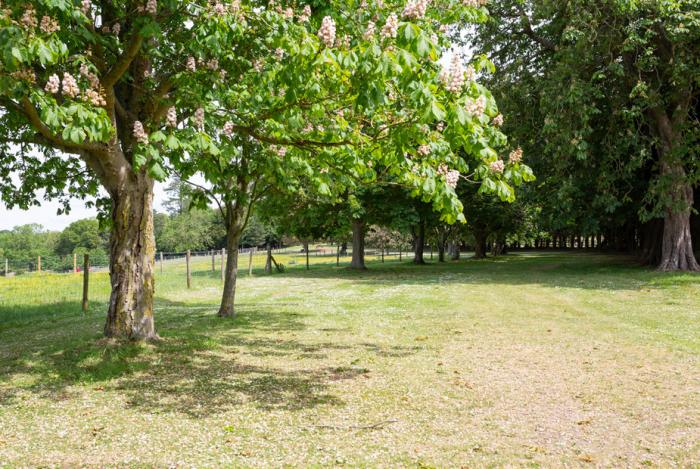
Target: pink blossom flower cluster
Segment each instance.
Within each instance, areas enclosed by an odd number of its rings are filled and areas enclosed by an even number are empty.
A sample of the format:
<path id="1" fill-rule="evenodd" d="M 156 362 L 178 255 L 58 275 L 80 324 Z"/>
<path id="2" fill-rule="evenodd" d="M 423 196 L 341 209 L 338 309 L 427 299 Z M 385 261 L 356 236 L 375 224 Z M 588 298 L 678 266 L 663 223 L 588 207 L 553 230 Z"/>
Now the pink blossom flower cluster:
<path id="1" fill-rule="evenodd" d="M 212 8 L 212 12 L 218 16 L 222 16 L 226 14 L 226 8 L 222 3 L 217 1 L 213 4 Z"/>
<path id="2" fill-rule="evenodd" d="M 28 7 L 24 12 L 21 19 L 21 23 L 28 29 L 32 29 L 36 28 L 38 24 L 35 11 L 33 7 Z"/>
<path id="3" fill-rule="evenodd" d="M 497 127 L 501 127 L 502 126 L 504 122 L 504 118 L 502 114 L 498 114 L 493 120 L 493 124 Z"/>
<path id="4" fill-rule="evenodd" d="M 194 57 L 192 56 L 187 57 L 186 69 L 191 72 L 195 72 L 197 68 L 196 61 Z"/>
<path id="5" fill-rule="evenodd" d="M 392 13 L 387 19 L 387 20 L 381 31 L 380 36 L 384 39 L 395 38 L 398 33 L 398 18 L 396 14 Z"/>
<path id="6" fill-rule="evenodd" d="M 503 173 L 505 168 L 504 161 L 499 159 L 489 164 L 490 170 L 496 173 Z"/>
<path id="7" fill-rule="evenodd" d="M 63 95 L 74 98 L 80 93 L 80 90 L 75 79 L 70 73 L 64 72 L 62 83 L 62 91 Z"/>
<path id="8" fill-rule="evenodd" d="M 231 138 L 233 134 L 234 128 L 233 122 L 227 121 L 224 125 L 222 129 L 222 132 L 226 137 Z"/>
<path id="9" fill-rule="evenodd" d="M 476 99 L 469 98 L 466 103 L 465 108 L 466 112 L 473 116 L 478 117 L 484 114 L 486 106 L 486 100 L 483 95 Z"/>
<path id="10" fill-rule="evenodd" d="M 424 18 L 428 4 L 429 4 L 429 0 L 410 0 L 406 5 L 403 11 L 402 16 L 412 19 L 420 19 Z"/>
<path id="11" fill-rule="evenodd" d="M 29 69 L 24 69 L 12 72 L 9 74 L 15 79 L 25 81 L 32 83 L 36 83 L 36 76 L 33 70 Z"/>
<path id="12" fill-rule="evenodd" d="M 304 23 L 308 22 L 310 18 L 311 14 L 311 8 L 309 5 L 305 5 L 303 9 L 301 14 L 298 17 L 299 22 Z"/>
<path id="13" fill-rule="evenodd" d="M 426 144 L 423 144 L 418 147 L 417 151 L 419 155 L 424 156 L 428 156 L 431 154 L 431 150 L 430 146 Z"/>
<path id="14" fill-rule="evenodd" d="M 172 128 L 176 128 L 177 126 L 177 113 L 176 108 L 173 106 L 168 109 L 166 116 L 166 121 L 168 126 Z"/>
<path id="15" fill-rule="evenodd" d="M 439 77 L 440 81 L 444 82 L 445 87 L 449 92 L 458 93 L 461 91 L 465 83 L 465 72 L 463 67 L 461 58 L 456 54 L 452 58 L 449 68 L 442 70 Z"/>
<path id="16" fill-rule="evenodd" d="M 460 172 L 456 170 L 450 170 L 446 175 L 445 177 L 447 185 L 453 189 L 456 189 L 457 186 L 459 181 L 460 176 Z"/>
<path id="17" fill-rule="evenodd" d="M 519 163 L 522 161 L 523 155 L 523 151 L 519 146 L 518 148 L 510 153 L 509 157 L 509 161 L 512 163 Z"/>
<path id="18" fill-rule="evenodd" d="M 369 21 L 367 25 L 367 27 L 362 37 L 366 40 L 371 40 L 376 32 L 376 25 L 373 21 Z"/>
<path id="19" fill-rule="evenodd" d="M 444 122 L 439 122 L 436 126 L 436 130 L 439 132 L 443 132 L 445 127 L 445 126 Z"/>
<path id="20" fill-rule="evenodd" d="M 79 71 L 80 75 L 87 79 L 89 81 L 90 85 L 93 89 L 99 89 L 101 85 L 100 81 L 98 76 L 90 71 L 86 63 L 80 64 L 80 69 Z"/>
<path id="21" fill-rule="evenodd" d="M 275 154 L 280 157 L 284 157 L 286 155 L 287 151 L 286 147 L 282 146 L 275 145 L 271 145 L 270 150 Z"/>
<path id="22" fill-rule="evenodd" d="M 82 13 L 86 16 L 90 16 L 89 15 L 92 9 L 92 5 L 90 0 L 82 0 L 81 3 L 81 9 Z"/>
<path id="23" fill-rule="evenodd" d="M 87 89 L 83 97 L 83 100 L 88 101 L 95 106 L 105 106 L 106 102 L 105 98 L 97 91 L 93 89 Z"/>
<path id="24" fill-rule="evenodd" d="M 137 120 L 134 122 L 133 129 L 133 136 L 138 143 L 144 144 L 148 144 L 148 137 L 141 122 Z"/>
<path id="25" fill-rule="evenodd" d="M 145 11 L 151 15 L 156 15 L 157 11 L 157 0 L 147 0 L 145 7 Z"/>
<path id="26" fill-rule="evenodd" d="M 48 16 L 43 16 L 41 20 L 40 27 L 41 31 L 47 34 L 51 34 L 56 32 L 60 30 L 60 27 L 58 21 Z"/>
<path id="27" fill-rule="evenodd" d="M 59 92 L 60 85 L 60 81 L 59 77 L 55 74 L 54 74 L 49 77 L 49 78 L 46 84 L 44 90 L 52 94 L 55 94 Z"/>
<path id="28" fill-rule="evenodd" d="M 446 164 L 441 164 L 438 168 L 437 173 L 445 178 L 447 185 L 452 188 L 456 188 L 459 181 L 460 176 L 460 172 L 455 170 L 449 170 Z"/>
<path id="29" fill-rule="evenodd" d="M 285 53 L 284 49 L 277 47 L 279 48 L 276 48 L 274 53 L 275 57 L 278 61 L 281 61 L 284 57 Z"/>
<path id="30" fill-rule="evenodd" d="M 325 16 L 322 21 L 321 27 L 318 32 L 318 36 L 325 45 L 330 48 L 334 46 L 336 33 L 336 28 L 334 20 L 329 16 Z"/>
<path id="31" fill-rule="evenodd" d="M 111 28 L 109 25 L 104 25 L 101 29 L 101 30 L 104 34 L 108 34 L 113 33 L 114 35 L 118 35 L 121 27 L 119 23 L 115 23 Z"/>
<path id="32" fill-rule="evenodd" d="M 212 71 L 217 71 L 219 68 L 219 64 L 218 59 L 214 58 L 213 58 L 208 61 L 207 61 L 206 65 L 207 69 L 211 70 Z"/>
<path id="33" fill-rule="evenodd" d="M 204 109 L 200 107 L 195 111 L 194 118 L 194 123 L 196 128 L 200 130 L 204 129 L 204 118 L 205 116 Z"/>

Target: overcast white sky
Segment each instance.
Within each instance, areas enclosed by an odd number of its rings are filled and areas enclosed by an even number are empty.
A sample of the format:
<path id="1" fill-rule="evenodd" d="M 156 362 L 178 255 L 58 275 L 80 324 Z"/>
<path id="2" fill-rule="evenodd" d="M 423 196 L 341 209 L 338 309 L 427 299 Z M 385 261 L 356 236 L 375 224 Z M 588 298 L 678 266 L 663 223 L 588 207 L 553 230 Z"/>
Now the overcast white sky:
<path id="1" fill-rule="evenodd" d="M 0 201 L 0 230 L 11 229 L 16 226 L 32 223 L 37 223 L 43 225 L 46 229 L 53 230 L 61 230 L 73 222 L 85 218 L 95 217 L 97 212 L 94 208 L 87 208 L 81 200 L 76 200 L 71 203 L 71 212 L 66 215 L 57 216 L 57 211 L 60 205 L 57 202 L 43 201 L 41 205 L 25 211 L 18 209 L 10 210 Z M 165 198 L 164 189 L 163 191 L 164 184 L 157 183 L 155 189 L 155 195 L 154 206 L 157 211 L 164 211 L 162 204 Z"/>

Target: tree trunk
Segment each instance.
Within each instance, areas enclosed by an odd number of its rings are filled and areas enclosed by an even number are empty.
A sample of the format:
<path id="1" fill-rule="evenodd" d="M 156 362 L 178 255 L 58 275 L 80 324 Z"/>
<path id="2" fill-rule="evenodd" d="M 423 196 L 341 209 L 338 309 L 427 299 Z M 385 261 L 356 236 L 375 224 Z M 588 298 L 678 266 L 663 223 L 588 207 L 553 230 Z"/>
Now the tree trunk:
<path id="1" fill-rule="evenodd" d="M 268 242 L 266 246 L 267 250 L 267 253 L 265 267 L 265 273 L 269 273 L 268 274 L 272 272 L 272 246 L 270 242 Z"/>
<path id="2" fill-rule="evenodd" d="M 665 112 L 655 110 L 656 130 L 660 138 L 660 144 L 659 153 L 660 157 L 661 177 L 668 181 L 666 197 L 670 200 L 664 216 L 664 230 L 663 234 L 661 260 L 658 268 L 662 271 L 700 271 L 700 267 L 694 255 L 690 228 L 690 216 L 694 201 L 693 187 L 689 181 L 682 160 L 673 152 L 680 144 L 680 134 L 678 129 L 683 125 L 674 117 L 674 123 Z"/>
<path id="3" fill-rule="evenodd" d="M 451 250 L 450 257 L 451 255 L 451 260 L 456 261 L 460 260 L 461 254 L 461 244 L 459 240 L 451 242 Z"/>
<path id="4" fill-rule="evenodd" d="M 439 241 L 438 246 L 438 261 L 441 263 L 445 262 L 445 253 L 446 249 L 445 248 L 445 244 Z"/>
<path id="5" fill-rule="evenodd" d="M 225 217 L 227 230 L 226 249 L 227 253 L 225 270 L 224 285 L 220 307 L 218 312 L 218 316 L 223 317 L 233 317 L 235 314 L 235 296 L 238 270 L 239 244 L 240 238 L 245 227 L 246 226 L 249 206 L 246 201 L 246 196 L 242 195 L 249 189 L 248 183 L 245 178 L 239 177 L 237 183 L 239 191 L 239 198 L 234 201 L 226 201 L 224 218 Z"/>
<path id="6" fill-rule="evenodd" d="M 366 269 L 365 262 L 365 225 L 363 221 L 359 219 L 352 219 L 352 246 L 353 244 L 351 267 L 353 269 L 364 270 Z"/>
<path id="7" fill-rule="evenodd" d="M 475 233 L 475 252 L 474 259 L 482 259 L 486 257 L 487 248 L 486 237 L 483 233 Z"/>
<path id="8" fill-rule="evenodd" d="M 153 200 L 153 180 L 142 173 L 132 173 L 119 189 L 112 192 L 112 228 L 110 248 L 110 271 L 111 293 L 106 324 L 104 330 L 105 336 L 140 340 L 158 339 L 155 331 L 153 314 L 155 247 L 152 204 Z"/>
<path id="9" fill-rule="evenodd" d="M 425 265 L 424 255 L 425 235 L 425 222 L 420 222 L 416 230 L 414 242 L 414 258 L 413 263 L 419 265 Z"/>
<path id="10" fill-rule="evenodd" d="M 661 260 L 659 264 L 659 270 L 666 271 L 700 271 L 700 266 L 697 261 L 694 254 L 690 229 L 690 209 L 676 212 L 670 209 L 668 209 L 664 219 L 664 231 L 663 231 Z M 686 199 L 689 203 L 689 207 L 692 206 L 692 187 L 688 187 L 679 191 L 685 192 Z"/>
<path id="11" fill-rule="evenodd" d="M 347 254 L 347 247 L 348 243 L 347 242 L 343 242 L 341 245 L 339 256 L 346 256 Z"/>
<path id="12" fill-rule="evenodd" d="M 221 303 L 218 313 L 219 317 L 232 317 L 236 314 L 234 307 L 236 286 L 238 270 L 238 266 L 240 230 L 233 228 L 229 228 L 229 232 L 227 236 L 227 255 L 225 270 L 225 280 Z"/>

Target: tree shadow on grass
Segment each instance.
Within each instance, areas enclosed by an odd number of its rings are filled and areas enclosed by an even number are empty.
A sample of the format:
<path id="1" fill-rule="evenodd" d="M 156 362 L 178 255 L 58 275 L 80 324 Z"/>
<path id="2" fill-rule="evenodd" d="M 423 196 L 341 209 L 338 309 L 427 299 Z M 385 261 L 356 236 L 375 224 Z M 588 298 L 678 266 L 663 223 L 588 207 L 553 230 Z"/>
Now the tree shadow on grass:
<path id="1" fill-rule="evenodd" d="M 414 354 L 419 347 L 382 346 L 369 343 L 356 344 L 318 343 L 278 337 L 306 329 L 303 313 L 274 310 L 281 305 L 271 305 L 262 309 L 242 305 L 235 319 L 216 318 L 212 305 L 177 303 L 160 298 L 157 302 L 158 328 L 164 340 L 150 344 L 138 343 L 118 343 L 100 338 L 95 332 L 96 322 L 102 323 L 103 317 L 92 316 L 83 318 L 83 322 L 93 322 L 75 335 L 52 340 L 48 324 L 39 329 L 27 327 L 15 333 L 47 335 L 43 344 L 29 350 L 19 346 L 1 349 L 0 380 L 8 384 L 0 387 L 0 405 L 14 405 L 26 391 L 43 399 L 58 401 L 78 398 L 76 385 L 126 399 L 127 405 L 154 412 L 180 412 L 195 418 L 222 412 L 243 404 L 253 405 L 262 409 L 300 410 L 321 405 L 342 406 L 344 401 L 333 392 L 333 382 L 366 377 L 370 370 L 357 367 L 329 366 L 328 361 L 335 351 L 364 351 L 392 357 Z M 298 359 L 325 359 L 324 365 L 299 367 Z M 67 325 L 58 323 L 52 326 L 61 328 Z"/>

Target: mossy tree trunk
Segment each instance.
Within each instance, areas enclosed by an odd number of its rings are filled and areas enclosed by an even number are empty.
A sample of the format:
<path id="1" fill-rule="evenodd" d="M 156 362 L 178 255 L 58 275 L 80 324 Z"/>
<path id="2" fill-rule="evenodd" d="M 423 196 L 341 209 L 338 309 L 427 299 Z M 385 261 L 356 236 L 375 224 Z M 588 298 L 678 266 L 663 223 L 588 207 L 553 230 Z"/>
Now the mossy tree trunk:
<path id="1" fill-rule="evenodd" d="M 112 227 L 110 249 L 110 273 L 111 291 L 106 324 L 104 330 L 105 336 L 140 340 L 156 339 L 153 313 L 155 248 L 153 222 L 153 180 L 142 172 L 129 172 L 111 192 L 112 206 Z"/>

